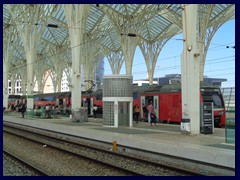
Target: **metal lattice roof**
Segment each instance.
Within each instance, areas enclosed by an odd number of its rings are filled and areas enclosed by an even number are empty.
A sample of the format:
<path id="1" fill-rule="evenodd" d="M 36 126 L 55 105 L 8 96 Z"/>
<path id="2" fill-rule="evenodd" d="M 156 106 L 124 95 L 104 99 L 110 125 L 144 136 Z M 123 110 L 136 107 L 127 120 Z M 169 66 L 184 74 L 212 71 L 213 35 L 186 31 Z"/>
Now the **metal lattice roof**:
<path id="1" fill-rule="evenodd" d="M 153 42 L 158 41 L 162 34 L 173 31 L 179 33 L 181 33 L 182 8 L 180 4 L 101 4 L 98 6 L 94 3 L 91 7 L 89 15 L 86 22 L 85 33 L 94 37 L 97 44 L 99 44 L 99 49 L 102 45 L 112 51 L 120 51 L 121 47 L 119 38 L 120 34 L 118 33 L 133 33 L 139 35 L 145 41 Z M 38 28 L 39 32 L 44 27 L 43 33 L 40 42 L 36 48 L 35 52 L 45 55 L 44 62 L 52 66 L 51 61 L 49 47 L 67 45 L 69 50 L 65 51 L 68 60 L 65 62 L 71 62 L 71 55 L 69 35 L 69 29 L 64 11 L 62 5 L 45 5 L 47 4 L 38 5 L 40 7 L 38 19 L 34 19 L 29 9 L 37 5 L 28 4 L 18 5 L 10 4 L 3 4 L 4 39 L 8 35 L 11 39 L 11 45 L 14 52 L 13 56 L 10 60 L 11 64 L 15 64 L 26 59 L 22 41 L 19 33 L 17 29 L 17 25 Z M 230 19 L 235 17 L 235 5 L 231 4 L 215 4 L 211 12 L 209 27 L 218 20 L 218 22 L 226 22 L 226 18 Z M 203 14 L 208 10 L 205 5 L 200 5 L 199 12 Z M 112 23 L 111 17 L 115 17 L 115 24 Z M 57 29 L 48 25 L 55 25 Z M 168 33 L 174 36 L 175 34 Z M 177 27 L 179 30 L 175 31 Z M 28 17 L 24 19 L 27 15 Z"/>

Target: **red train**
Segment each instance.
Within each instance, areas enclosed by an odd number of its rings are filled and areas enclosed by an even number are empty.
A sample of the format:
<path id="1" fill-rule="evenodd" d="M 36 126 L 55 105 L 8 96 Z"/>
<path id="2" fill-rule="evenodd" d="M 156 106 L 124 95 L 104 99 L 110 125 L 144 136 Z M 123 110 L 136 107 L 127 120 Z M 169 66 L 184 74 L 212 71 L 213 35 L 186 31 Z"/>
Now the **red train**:
<path id="1" fill-rule="evenodd" d="M 26 96 L 16 95 L 9 95 L 8 98 L 8 108 L 7 106 L 8 110 L 11 105 L 11 110 L 19 110 L 19 108 L 21 104 L 25 104 L 27 103 Z"/>
<path id="2" fill-rule="evenodd" d="M 25 96 L 17 95 L 9 95 L 8 98 L 8 105 L 14 105 L 15 106 L 19 104 L 26 103 L 26 97 Z"/>
<path id="3" fill-rule="evenodd" d="M 182 105 L 181 88 L 181 84 L 171 84 L 167 85 L 161 86 L 156 86 L 136 87 L 133 91 L 134 105 L 138 105 L 142 109 L 143 105 L 147 105 L 151 100 L 153 103 L 154 109 L 156 113 L 159 120 L 165 122 L 173 122 L 180 123 L 182 119 Z M 226 114 L 224 102 L 222 94 L 220 88 L 213 86 L 200 86 L 200 103 L 205 102 L 213 102 L 214 120 L 214 125 L 217 127 L 225 126 L 226 118 Z M 142 116 L 142 111 L 141 114 Z"/>
<path id="4" fill-rule="evenodd" d="M 34 104 L 35 108 L 38 108 L 46 106 L 48 104 L 52 105 L 53 106 L 59 105 L 61 107 L 59 108 L 64 108 L 68 109 L 71 108 L 71 92 L 59 92 L 61 93 L 56 93 L 38 94 L 34 95 Z M 81 106 L 84 107 L 86 107 L 88 110 L 88 114 L 91 115 L 92 115 L 91 109 L 95 103 L 98 107 L 97 113 L 100 114 L 102 114 L 102 108 L 103 104 L 102 99 L 102 90 L 98 90 L 98 91 L 91 93 L 82 92 Z"/>
<path id="5" fill-rule="evenodd" d="M 138 105 L 141 110 L 141 118 L 142 116 L 142 109 L 143 105 L 147 105 L 151 100 L 153 103 L 154 109 L 159 120 L 164 122 L 173 123 L 171 122 L 180 123 L 182 119 L 182 113 L 181 90 L 181 84 L 172 84 L 174 85 L 155 86 L 157 85 L 149 86 L 133 86 L 133 106 Z M 214 125 L 220 127 L 225 126 L 226 118 L 226 114 L 224 102 L 222 94 L 220 88 L 213 86 L 200 86 L 200 103 L 205 102 L 213 102 L 214 108 Z M 59 93 L 40 94 L 34 95 L 34 103 L 35 109 L 46 105 L 47 104 L 56 105 L 60 105 L 61 108 L 71 108 L 71 92 L 63 92 Z M 98 107 L 98 114 L 101 114 L 103 105 L 102 98 L 102 91 L 103 90 L 99 89 L 91 94 L 87 93 L 82 93 L 82 98 L 81 100 L 82 106 L 87 107 L 89 115 L 92 115 L 91 109 L 95 103 Z"/>

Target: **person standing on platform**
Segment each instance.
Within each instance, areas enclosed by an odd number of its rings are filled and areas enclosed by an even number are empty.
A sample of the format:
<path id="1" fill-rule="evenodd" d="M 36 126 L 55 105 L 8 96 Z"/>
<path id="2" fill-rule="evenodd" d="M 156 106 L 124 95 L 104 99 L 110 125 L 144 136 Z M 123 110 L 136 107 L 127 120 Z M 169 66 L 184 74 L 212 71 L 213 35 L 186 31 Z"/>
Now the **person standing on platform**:
<path id="1" fill-rule="evenodd" d="M 25 104 L 22 104 L 21 109 L 22 118 L 24 118 L 25 113 L 26 109 L 26 108 Z"/>
<path id="2" fill-rule="evenodd" d="M 152 122 L 151 121 L 151 117 L 150 116 L 153 111 L 153 108 L 152 101 L 150 101 L 148 107 L 147 106 L 148 114 L 148 123 Z"/>
<path id="3" fill-rule="evenodd" d="M 95 120 L 96 120 L 97 108 L 98 107 L 94 104 L 93 108 L 93 112 Z"/>
<path id="4" fill-rule="evenodd" d="M 45 117 L 48 118 L 50 117 L 50 113 L 49 115 L 50 111 L 49 105 L 48 103 L 45 107 Z"/>
<path id="5" fill-rule="evenodd" d="M 156 128 L 157 125 L 156 124 L 156 113 L 154 111 L 150 114 L 151 122 L 151 127 L 153 122 Z"/>
<path id="6" fill-rule="evenodd" d="M 148 111 L 146 105 L 142 104 L 143 116 L 143 121 L 147 120 L 148 118 Z"/>
<path id="7" fill-rule="evenodd" d="M 134 110 L 134 118 L 136 123 L 138 123 L 139 116 L 140 110 L 137 104 Z"/>
<path id="8" fill-rule="evenodd" d="M 56 112 L 57 118 L 59 118 L 61 113 L 60 108 L 60 106 L 58 104 L 56 107 Z"/>

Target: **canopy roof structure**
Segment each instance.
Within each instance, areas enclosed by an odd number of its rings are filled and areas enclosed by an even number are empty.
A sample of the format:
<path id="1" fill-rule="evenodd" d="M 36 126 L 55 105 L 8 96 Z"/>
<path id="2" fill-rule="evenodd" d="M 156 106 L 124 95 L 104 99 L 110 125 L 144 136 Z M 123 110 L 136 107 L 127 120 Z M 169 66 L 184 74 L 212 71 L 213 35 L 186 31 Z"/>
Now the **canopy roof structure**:
<path id="1" fill-rule="evenodd" d="M 167 36 L 173 36 L 182 32 L 182 6 L 178 4 L 99 4 L 92 4 L 89 14 L 86 21 L 86 25 L 84 30 L 84 34 L 91 37 L 91 40 L 95 42 L 99 45 L 100 50 L 102 46 L 112 52 L 117 52 L 121 51 L 120 36 L 130 36 L 134 38 L 139 38 L 139 43 L 144 42 L 155 42 L 163 39 Z M 15 4 L 3 4 L 3 23 L 4 39 L 8 35 L 11 41 L 10 45 L 14 52 L 12 57 L 8 61 L 11 66 L 17 66 L 26 60 L 23 43 L 18 31 L 17 26 L 34 26 L 40 31 L 44 26 L 44 28 L 40 42 L 35 49 L 36 54 L 42 55 L 42 62 L 49 67 L 53 67 L 51 60 L 51 56 L 55 55 L 51 49 L 55 46 L 63 46 L 67 47 L 64 51 L 67 63 L 71 64 L 71 50 L 69 38 L 69 29 L 73 27 L 68 26 L 66 17 L 62 5 L 48 5 L 44 4 L 40 5 L 39 15 L 32 18 L 31 11 L 27 10 L 36 5 L 30 4 Z M 199 22 L 210 10 L 205 6 L 211 6 L 210 20 L 208 26 L 210 29 L 216 22 L 223 23 L 235 17 L 235 5 L 231 4 L 217 4 L 213 5 L 201 5 L 199 8 Z M 101 51 L 103 56 L 105 56 L 106 51 Z M 115 23 L 113 23 L 113 18 L 115 18 Z"/>

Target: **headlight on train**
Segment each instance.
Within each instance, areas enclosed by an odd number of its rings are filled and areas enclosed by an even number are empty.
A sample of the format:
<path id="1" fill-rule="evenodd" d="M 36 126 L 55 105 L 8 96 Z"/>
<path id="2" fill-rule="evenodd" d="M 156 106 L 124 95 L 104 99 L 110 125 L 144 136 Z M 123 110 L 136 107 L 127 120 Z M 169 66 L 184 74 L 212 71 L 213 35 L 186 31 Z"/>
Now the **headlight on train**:
<path id="1" fill-rule="evenodd" d="M 225 112 L 221 111 L 220 110 L 219 115 L 223 115 L 224 113 Z"/>

